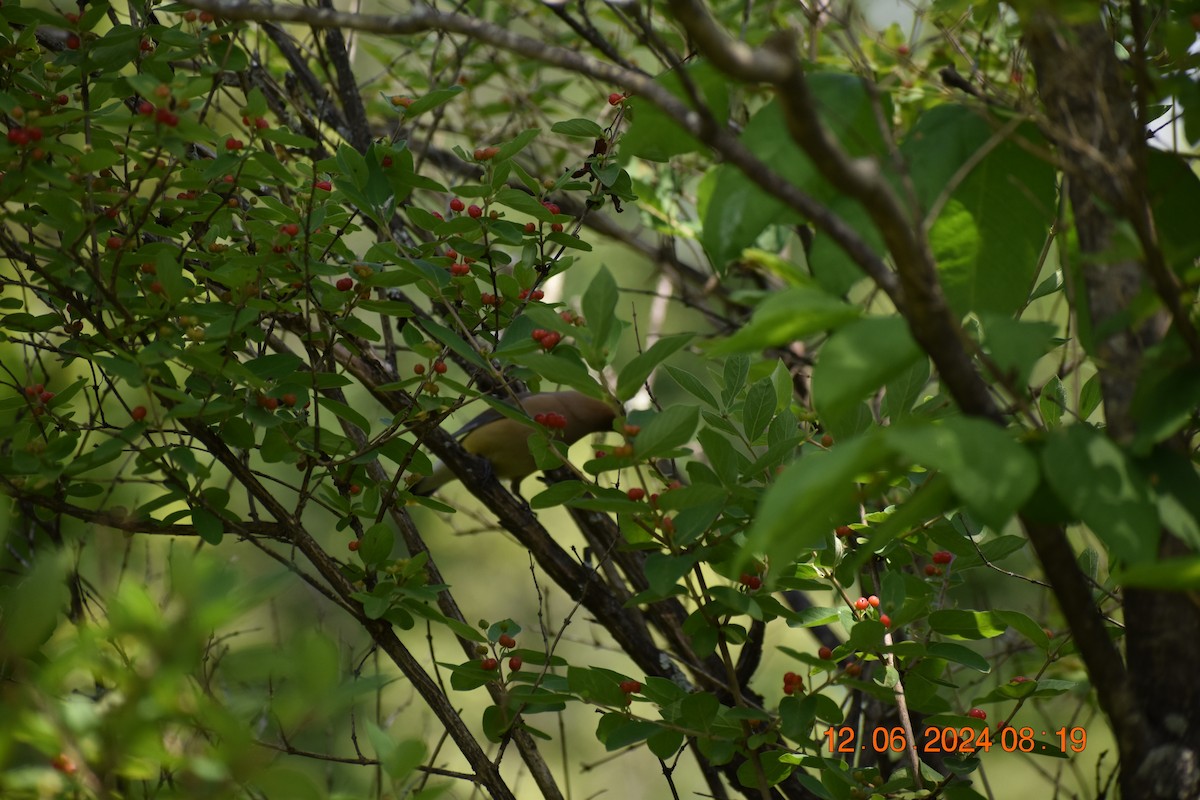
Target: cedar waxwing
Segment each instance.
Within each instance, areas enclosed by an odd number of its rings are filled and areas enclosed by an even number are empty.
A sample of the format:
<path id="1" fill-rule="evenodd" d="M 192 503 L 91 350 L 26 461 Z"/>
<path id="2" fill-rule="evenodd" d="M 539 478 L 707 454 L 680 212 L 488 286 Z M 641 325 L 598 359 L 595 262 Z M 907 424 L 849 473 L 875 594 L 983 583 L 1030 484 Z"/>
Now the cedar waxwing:
<path id="1" fill-rule="evenodd" d="M 532 426 L 509 418 L 490 408 L 468 423 L 455 434 L 464 449 L 471 454 L 484 457 L 490 462 L 497 479 L 511 479 L 513 491 L 516 495 L 521 480 L 536 471 L 537 467 L 527 442 L 536 429 Z M 574 391 L 517 395 L 526 413 L 544 424 L 546 430 L 569 446 L 588 434 L 610 429 L 617 412 L 606 403 Z M 420 480 L 410 489 L 414 495 L 427 495 L 458 477 L 439 461 L 431 475 Z"/>

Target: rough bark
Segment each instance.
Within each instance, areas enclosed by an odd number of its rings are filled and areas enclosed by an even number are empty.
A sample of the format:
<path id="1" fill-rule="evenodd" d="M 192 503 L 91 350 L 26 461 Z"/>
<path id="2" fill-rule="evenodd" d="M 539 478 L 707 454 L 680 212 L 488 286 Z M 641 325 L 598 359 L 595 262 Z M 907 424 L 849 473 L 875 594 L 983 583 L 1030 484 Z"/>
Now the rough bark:
<path id="1" fill-rule="evenodd" d="M 1106 259 L 1117 223 L 1123 218 L 1135 223 L 1148 212 L 1142 179 L 1146 143 L 1137 119 L 1130 87 L 1107 30 L 1099 23 L 1068 26 L 1047 15 L 1034 19 L 1026 34 L 1046 112 L 1046 129 L 1061 158 L 1083 262 L 1077 265 L 1079 301 L 1086 304 L 1095 336 L 1093 355 L 1101 367 L 1100 376 L 1108 433 L 1116 442 L 1128 443 L 1137 431 L 1131 403 L 1147 349 L 1160 340 L 1170 321 L 1166 310 L 1136 326 L 1111 324 L 1126 312 L 1149 278 L 1142 259 Z M 1200 658 L 1200 609 L 1180 593 L 1131 589 L 1125 593 L 1126 663 L 1136 708 L 1100 696 L 1120 741 L 1122 796 L 1128 800 L 1171 800 L 1200 797 L 1200 691 L 1186 666 Z M 1160 556 L 1183 554 L 1186 547 L 1164 530 Z"/>

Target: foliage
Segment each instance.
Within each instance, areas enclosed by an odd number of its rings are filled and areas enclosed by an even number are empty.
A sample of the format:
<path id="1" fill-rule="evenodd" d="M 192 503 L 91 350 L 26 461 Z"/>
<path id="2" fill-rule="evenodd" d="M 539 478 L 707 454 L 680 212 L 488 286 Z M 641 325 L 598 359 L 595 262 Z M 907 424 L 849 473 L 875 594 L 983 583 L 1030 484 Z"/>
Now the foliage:
<path id="1" fill-rule="evenodd" d="M 0 783 L 5 797 L 249 797 L 466 796 L 473 781 L 494 797 L 560 796 L 581 765 L 544 762 L 579 723 L 609 752 L 633 747 L 659 761 L 668 791 L 797 798 L 979 796 L 992 749 L 1057 760 L 1095 754 L 1105 712 L 1121 751 L 1125 795 L 1148 748 L 1170 739 L 1170 721 L 1131 722 L 1120 706 L 1132 681 L 1120 656 L 1123 591 L 1198 589 L 1196 262 L 1199 183 L 1182 154 L 1159 150 L 1085 170 L 1017 41 L 1049 24 L 1096 25 L 1095 10 L 1063 3 L 1053 24 L 1036 7 L 933 2 L 909 36 L 896 25 L 877 33 L 852 11 L 720 5 L 711 12 L 683 1 L 649 9 L 468 3 L 470 15 L 426 9 L 393 19 L 205 2 L 196 6 L 91 4 L 65 16 L 15 1 L 0 6 L 3 224 L 0 485 L 9 499 L 0 601 Z M 1160 105 L 1178 117 L 1180 139 L 1197 139 L 1194 24 L 1200 9 L 1177 1 L 1148 26 L 1138 5 L 1108 11 L 1106 48 L 1122 47 L 1142 131 Z M 524 615 L 495 602 L 461 607 L 433 536 L 441 516 L 506 530 L 531 552 L 537 597 Z M 549 483 L 516 499 L 438 425 L 487 406 L 535 428 L 530 445 Z M 563 387 L 610 401 L 624 413 L 582 459 L 519 408 L 517 393 Z M 412 496 L 407 487 L 431 470 L 430 453 L 446 461 L 484 504 Z M 1141 282 L 1113 309 L 1094 288 L 1095 275 L 1132 261 Z M 586 558 L 549 534 L 552 508 L 569 514 Z M 527 566 L 477 558 L 477 576 L 498 587 Z M 592 624 L 623 656 L 570 646 Z M 552 619 L 549 583 L 570 599 Z M 739 61 L 725 31 L 754 45 Z M 477 714 L 459 712 L 470 695 L 486 695 Z M 1111 227 L 1094 241 L 1096 207 Z"/>

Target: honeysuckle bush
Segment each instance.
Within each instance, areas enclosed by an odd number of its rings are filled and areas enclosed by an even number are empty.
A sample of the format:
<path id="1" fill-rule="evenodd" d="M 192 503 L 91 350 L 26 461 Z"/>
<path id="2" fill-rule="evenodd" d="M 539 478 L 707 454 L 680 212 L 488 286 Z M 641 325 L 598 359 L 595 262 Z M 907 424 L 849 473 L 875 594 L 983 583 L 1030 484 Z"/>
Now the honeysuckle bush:
<path id="1" fill-rule="evenodd" d="M 0 483 L 6 496 L 0 614 L 0 786 L 5 797 L 570 796 L 584 765 L 563 751 L 586 738 L 654 765 L 645 794 L 809 798 L 1010 796 L 983 783 L 1006 751 L 1040 763 L 1034 791 L 1147 798 L 1199 796 L 1200 699 L 1188 674 L 1200 650 L 1196 438 L 1198 184 L 1187 157 L 1199 131 L 1192 48 L 1200 3 L 921 5 L 910 28 L 871 29 L 851 6 L 648 4 L 414 6 L 387 16 L 204 0 L 193 4 L 2 5 L 0 236 Z M 472 580 L 515 584 L 536 565 L 522 612 L 492 598 L 466 606 L 443 571 L 444 525 L 466 517 L 508 532 L 530 557 L 478 566 Z M 490 408 L 526 423 L 545 480 L 514 495 L 440 427 Z M 621 407 L 612 431 L 571 453 L 514 403 L 519 393 L 563 387 Z M 438 456 L 467 486 L 425 499 L 407 491 Z M 620 760 L 598 770 L 609 783 L 628 770 Z"/>

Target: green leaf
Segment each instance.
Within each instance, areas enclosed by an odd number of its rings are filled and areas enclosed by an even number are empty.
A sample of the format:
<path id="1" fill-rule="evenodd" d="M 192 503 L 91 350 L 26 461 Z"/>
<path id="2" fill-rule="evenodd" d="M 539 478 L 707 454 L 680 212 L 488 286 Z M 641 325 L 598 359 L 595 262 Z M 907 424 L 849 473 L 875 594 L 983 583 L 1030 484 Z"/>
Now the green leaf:
<path id="1" fill-rule="evenodd" d="M 390 523 L 377 523 L 365 531 L 359 545 L 358 554 L 363 563 L 369 565 L 377 564 L 390 557 L 395 541 L 395 535 Z"/>
<path id="2" fill-rule="evenodd" d="M 769 377 L 760 380 L 751 386 L 742 409 L 742 420 L 747 439 L 755 443 L 766 429 L 774 415 L 775 407 L 775 392 L 773 383 Z"/>
<path id="3" fill-rule="evenodd" d="M 927 652 L 929 656 L 938 658 L 964 665 L 985 674 L 991 672 L 991 665 L 986 659 L 974 651 L 962 645 L 944 642 L 933 642 L 928 645 Z"/>
<path id="4" fill-rule="evenodd" d="M 712 408 L 720 408 L 719 404 L 716 398 L 702 382 L 691 373 L 668 365 L 665 368 L 668 374 L 687 392 Z"/>
<path id="5" fill-rule="evenodd" d="M 1038 405 L 1043 419 L 1049 427 L 1058 427 L 1066 406 L 1066 392 L 1059 377 L 1055 376 L 1044 385 L 1038 399 Z"/>
<path id="6" fill-rule="evenodd" d="M 887 442 L 914 462 L 936 469 L 945 475 L 954 490 L 972 515 L 998 531 L 1036 489 L 1039 478 L 1036 460 L 1005 431 L 994 424 L 973 418 L 953 417 L 928 424 L 895 426 L 887 431 Z"/>
<path id="7" fill-rule="evenodd" d="M 711 171 L 703 183 L 707 200 L 702 206 L 703 225 L 701 242 L 713 263 L 720 272 L 745 249 L 754 245 L 768 226 L 800 222 L 798 215 L 777 198 L 754 183 L 734 165 L 722 165 Z M 868 93 L 860 77 L 846 73 L 820 72 L 808 76 L 809 87 L 818 113 L 829 134 L 854 157 L 882 156 L 886 151 L 877 120 L 877 111 L 886 119 L 891 117 L 886 97 Z M 756 112 L 745 128 L 740 140 L 759 159 L 771 165 L 781 178 L 822 201 L 833 201 L 838 195 L 791 137 L 781 104 L 774 99 Z M 866 217 L 859 213 L 857 230 L 873 229 Z M 884 109 L 879 109 L 875 103 L 884 100 Z"/>
<path id="8" fill-rule="evenodd" d="M 1114 572 L 1113 580 L 1120 585 L 1128 587 L 1136 587 L 1166 591 L 1194 591 L 1200 588 L 1200 556 L 1186 556 L 1136 564 Z"/>
<path id="9" fill-rule="evenodd" d="M 555 123 L 551 128 L 552 132 L 567 136 L 594 139 L 601 139 L 605 137 L 604 129 L 593 120 L 578 118 Z"/>
<path id="10" fill-rule="evenodd" d="M 647 746 L 656 757 L 663 761 L 668 761 L 673 758 L 682 746 L 686 735 L 681 731 L 663 728 L 647 738 Z"/>
<path id="11" fill-rule="evenodd" d="M 844 410 L 853 407 L 887 382 L 902 374 L 923 355 L 909 333 L 904 320 L 899 317 L 872 317 L 855 321 L 836 331 L 821 350 L 819 359 L 813 370 L 813 402 L 819 414 L 828 427 L 831 420 L 844 420 Z M 832 433 L 839 439 L 853 433 L 840 427 Z"/>
<path id="12" fill-rule="evenodd" d="M 644 423 L 634 441 L 635 453 L 638 458 L 645 459 L 660 457 L 691 441 L 699 424 L 699 410 L 696 406 L 686 405 L 674 405 L 651 417 L 648 422 Z"/>
<path id="13" fill-rule="evenodd" d="M 347 405 L 320 394 L 316 399 L 319 406 L 325 410 L 355 426 L 365 434 L 369 434 L 371 429 L 370 424 L 364 416 Z"/>
<path id="14" fill-rule="evenodd" d="M 804 552 L 812 549 L 838 525 L 852 517 L 863 498 L 858 482 L 868 472 L 883 466 L 892 459 L 876 434 L 870 434 L 840 443 L 827 451 L 815 451 L 806 454 L 786 469 L 764 495 L 748 531 L 742 558 L 744 564 L 755 553 L 766 553 L 771 563 L 787 564 Z"/>
<path id="15" fill-rule="evenodd" d="M 592 280 L 584 294 L 581 303 L 581 310 L 587 320 L 593 343 L 598 351 L 606 349 L 610 334 L 617 323 L 615 312 L 618 299 L 618 290 L 615 280 L 607 267 L 602 266 Z M 600 367 L 606 362 L 605 353 L 600 352 L 600 363 L 593 362 L 593 366 Z"/>
<path id="16" fill-rule="evenodd" d="M 883 412 L 893 424 L 901 421 L 911 415 L 913 406 L 929 383 L 930 367 L 928 358 L 920 358 L 898 376 L 886 382 L 886 390 L 883 403 Z"/>
<path id="17" fill-rule="evenodd" d="M 1025 387 L 1036 362 L 1050 350 L 1057 327 L 1051 322 L 1027 322 L 996 314 L 981 314 L 979 318 L 984 330 L 984 348 L 998 367 L 1006 374 L 1016 387 Z"/>
<path id="18" fill-rule="evenodd" d="M 647 100 L 635 95 L 626 100 L 629 129 L 620 140 L 620 153 L 623 160 L 631 156 L 652 161 L 664 162 L 677 155 L 697 150 L 701 147 L 700 143 L 680 128 L 673 120 Z M 711 113 L 720 121 L 724 120 L 728 111 L 729 82 L 722 73 L 703 60 L 693 59 L 682 67 L 686 72 L 689 80 L 699 91 Z M 656 77 L 655 81 L 663 88 L 688 103 L 687 94 L 678 73 L 673 69 Z"/>
<path id="19" fill-rule="evenodd" d="M 929 236 L 947 298 L 957 314 L 986 310 L 1009 315 L 1025 305 L 1040 267 L 1039 256 L 1056 214 L 1055 170 L 1051 164 L 1014 140 L 1041 144 L 1041 136 L 1032 125 L 1023 125 L 997 143 L 997 132 L 984 116 L 965 106 L 941 104 L 922 114 L 901 146 L 921 204 L 927 210 L 946 200 Z M 970 171 L 960 184 L 953 183 L 960 171 L 970 164 Z"/>
<path id="20" fill-rule="evenodd" d="M 407 119 L 435 108 L 449 101 L 463 91 L 463 86 L 453 86 L 448 88 L 435 90 L 416 100 L 403 112 Z"/>
<path id="21" fill-rule="evenodd" d="M 198 535 L 209 544 L 216 545 L 221 542 L 224 532 L 224 523 L 218 516 L 203 508 L 192 509 L 192 520 Z"/>
<path id="22" fill-rule="evenodd" d="M 393 779 L 401 780 L 414 771 L 426 759 L 426 749 L 424 742 L 417 739 L 411 739 L 400 742 L 393 741 L 390 736 L 371 720 L 366 720 L 368 737 L 385 772 Z"/>
<path id="23" fill-rule="evenodd" d="M 730 337 L 718 341 L 707 349 L 710 354 L 716 356 L 733 353 L 754 352 L 791 343 L 820 332 L 836 329 L 858 318 L 861 313 L 858 308 L 818 289 L 807 287 L 791 287 L 779 293 L 770 295 L 755 310 L 751 320 Z"/>
<path id="24" fill-rule="evenodd" d="M 693 339 L 693 334 L 678 334 L 658 339 L 649 349 L 634 358 L 622 368 L 618 377 L 616 391 L 618 400 L 626 402 L 640 391 L 644 383 L 656 367 L 673 354 L 687 345 Z"/>
<path id="25" fill-rule="evenodd" d="M 929 617 L 930 628 L 937 633 L 957 639 L 976 639 L 993 638 L 1004 633 L 1008 625 L 999 615 L 993 612 L 956 609 L 941 609 L 932 612 Z"/>
<path id="26" fill-rule="evenodd" d="M 494 157 L 494 162 L 505 161 L 511 158 L 527 146 L 540 135 L 540 130 L 536 128 L 524 130 L 511 140 L 501 145 Z"/>
<path id="27" fill-rule="evenodd" d="M 1051 432 L 1042 453 L 1045 477 L 1057 496 L 1075 516 L 1083 520 L 1109 549 L 1113 557 L 1132 564 L 1153 560 L 1157 552 L 1160 533 L 1158 514 L 1144 478 L 1115 443 L 1086 425 L 1074 425 Z"/>

